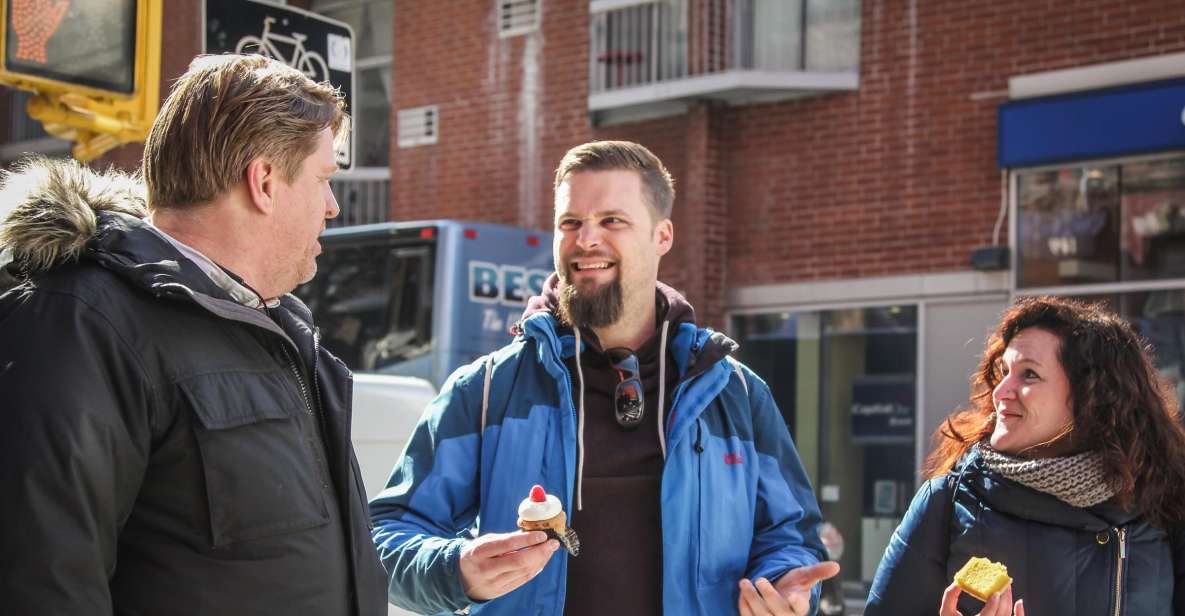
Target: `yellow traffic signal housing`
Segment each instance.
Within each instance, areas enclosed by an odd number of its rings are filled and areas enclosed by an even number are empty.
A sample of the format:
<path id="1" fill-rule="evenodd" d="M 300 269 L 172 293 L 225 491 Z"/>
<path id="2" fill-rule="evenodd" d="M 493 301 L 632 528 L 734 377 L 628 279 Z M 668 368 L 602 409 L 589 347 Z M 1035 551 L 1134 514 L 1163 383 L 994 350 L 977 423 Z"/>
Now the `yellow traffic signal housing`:
<path id="1" fill-rule="evenodd" d="M 36 93 L 26 106 L 30 117 L 41 121 L 48 133 L 74 142 L 73 155 L 80 161 L 90 161 L 119 144 L 145 140 L 158 109 L 163 0 L 0 0 L 6 24 L 0 31 L 0 83 Z"/>

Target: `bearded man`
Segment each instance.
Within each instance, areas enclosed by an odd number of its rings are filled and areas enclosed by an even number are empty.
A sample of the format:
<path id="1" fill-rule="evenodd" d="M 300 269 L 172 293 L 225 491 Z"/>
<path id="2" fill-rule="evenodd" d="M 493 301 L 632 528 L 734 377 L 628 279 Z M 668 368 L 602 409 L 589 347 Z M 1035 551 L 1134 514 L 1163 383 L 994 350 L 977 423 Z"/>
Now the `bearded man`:
<path id="1" fill-rule="evenodd" d="M 511 344 L 457 371 L 425 413 L 382 494 L 372 502 L 373 537 L 390 578 L 390 602 L 423 613 L 464 610 L 484 614 L 568 614 L 805 615 L 813 610 L 816 582 L 837 574 L 838 564 L 823 561 L 825 552 L 817 533 L 819 509 L 787 429 L 764 381 L 730 356 L 737 345 L 725 336 L 696 326 L 692 307 L 678 292 L 658 281 L 659 262 L 673 245 L 673 181 L 659 159 L 638 143 L 604 141 L 578 145 L 564 156 L 555 174 L 555 272 L 529 305 Z M 518 505 L 536 483 L 557 497 L 583 547 L 574 558 L 567 536 L 517 530 Z"/>

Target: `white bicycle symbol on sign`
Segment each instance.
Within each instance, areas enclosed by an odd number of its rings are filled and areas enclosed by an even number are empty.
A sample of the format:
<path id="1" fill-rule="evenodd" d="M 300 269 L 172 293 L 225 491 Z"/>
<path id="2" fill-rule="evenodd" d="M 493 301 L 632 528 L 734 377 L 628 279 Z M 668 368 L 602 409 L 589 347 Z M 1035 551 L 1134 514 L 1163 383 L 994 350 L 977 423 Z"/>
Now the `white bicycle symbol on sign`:
<path id="1" fill-rule="evenodd" d="M 292 32 L 290 37 L 274 33 L 270 29 L 276 18 L 272 17 L 265 17 L 263 31 L 260 36 L 246 36 L 239 40 L 235 49 L 235 53 L 243 53 L 245 49 L 253 46 L 260 55 L 278 60 L 300 71 L 315 82 L 327 81 L 329 76 L 327 64 L 320 54 L 305 49 L 304 42 L 309 37 L 304 34 Z M 283 44 L 292 45 L 294 49 L 291 59 L 286 59 L 276 46 L 277 42 Z"/>

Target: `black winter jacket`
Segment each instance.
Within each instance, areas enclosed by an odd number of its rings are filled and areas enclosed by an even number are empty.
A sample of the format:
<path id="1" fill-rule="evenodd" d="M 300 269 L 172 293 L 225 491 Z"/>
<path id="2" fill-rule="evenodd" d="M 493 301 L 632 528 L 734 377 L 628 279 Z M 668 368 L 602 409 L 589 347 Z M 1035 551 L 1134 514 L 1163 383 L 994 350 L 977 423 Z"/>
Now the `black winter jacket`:
<path id="1" fill-rule="evenodd" d="M 988 469 L 974 449 L 949 475 L 930 480 L 922 486 L 892 538 L 875 576 L 865 616 L 897 616 L 930 615 L 938 613 L 943 591 L 971 556 L 985 557 L 1004 564 L 1013 580 L 1013 599 L 1023 599 L 1026 613 L 1035 616 L 1185 616 L 1185 542 L 1179 529 L 1170 532 L 1150 526 L 1138 515 L 1122 511 L 1112 500 L 1090 508 L 1073 507 L 1049 495 L 1011 481 Z M 978 614 L 983 604 L 963 592 L 958 608 L 964 614 Z"/>
<path id="2" fill-rule="evenodd" d="M 317 343 L 307 309 L 291 295 L 266 312 L 240 305 L 140 219 L 144 212 L 138 185 L 115 176 L 98 176 L 72 163 L 43 163 L 22 176 L 8 179 L 3 197 L 23 200 L 0 231 L 29 280 L 0 297 L 0 492 L 4 499 L 0 543 L 0 609 L 5 614 L 101 615 L 228 614 L 385 615 L 386 577 L 371 542 L 364 492 L 350 442 L 351 373 Z"/>

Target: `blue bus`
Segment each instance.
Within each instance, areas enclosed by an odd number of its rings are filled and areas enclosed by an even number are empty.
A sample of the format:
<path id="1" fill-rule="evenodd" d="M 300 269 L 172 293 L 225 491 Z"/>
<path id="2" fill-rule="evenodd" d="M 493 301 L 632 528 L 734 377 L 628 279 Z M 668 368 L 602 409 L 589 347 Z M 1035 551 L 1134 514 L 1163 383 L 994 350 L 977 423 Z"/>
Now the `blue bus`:
<path id="1" fill-rule="evenodd" d="M 328 229 L 321 237 L 323 252 L 318 258 L 318 274 L 294 292 L 308 305 L 320 330 L 322 344 L 355 371 L 422 377 L 438 388 L 456 368 L 511 341 L 509 329 L 519 318 L 529 297 L 538 294 L 553 269 L 550 233 L 496 224 L 437 220 L 383 223 Z"/>

